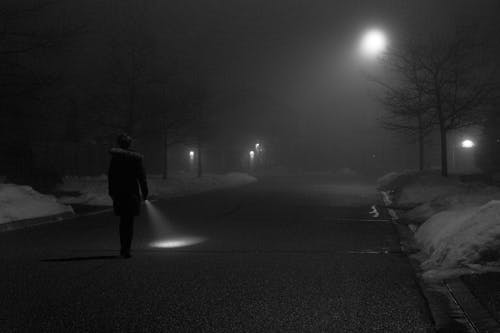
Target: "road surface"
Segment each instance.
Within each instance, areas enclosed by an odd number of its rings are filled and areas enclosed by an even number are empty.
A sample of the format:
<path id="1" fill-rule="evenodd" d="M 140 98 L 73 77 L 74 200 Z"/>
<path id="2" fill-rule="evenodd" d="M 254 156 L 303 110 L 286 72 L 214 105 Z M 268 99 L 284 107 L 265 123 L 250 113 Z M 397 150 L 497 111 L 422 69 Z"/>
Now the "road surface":
<path id="1" fill-rule="evenodd" d="M 116 258 L 118 250 L 117 218 L 108 213 L 83 217 L 69 221 L 0 234 L 1 268 L 0 331 L 41 332 L 314 332 L 427 332 L 432 327 L 426 304 L 418 289 L 414 274 L 406 256 L 400 252 L 398 235 L 394 226 L 381 209 L 378 219 L 369 214 L 374 204 L 380 204 L 380 199 L 373 187 L 360 184 L 339 183 L 325 178 L 280 178 L 265 180 L 243 187 L 153 203 L 159 212 L 150 216 L 144 213 L 136 222 L 132 259 Z"/>

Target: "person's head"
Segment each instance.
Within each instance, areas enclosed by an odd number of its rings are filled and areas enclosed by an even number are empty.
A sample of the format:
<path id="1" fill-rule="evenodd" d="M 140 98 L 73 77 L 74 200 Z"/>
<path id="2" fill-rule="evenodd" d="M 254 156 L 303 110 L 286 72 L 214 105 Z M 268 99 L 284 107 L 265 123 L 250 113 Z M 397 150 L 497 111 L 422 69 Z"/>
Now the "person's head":
<path id="1" fill-rule="evenodd" d="M 132 141 L 132 138 L 128 135 L 125 133 L 121 133 L 117 138 L 117 143 L 120 148 L 125 149 L 129 149 L 131 145 Z"/>

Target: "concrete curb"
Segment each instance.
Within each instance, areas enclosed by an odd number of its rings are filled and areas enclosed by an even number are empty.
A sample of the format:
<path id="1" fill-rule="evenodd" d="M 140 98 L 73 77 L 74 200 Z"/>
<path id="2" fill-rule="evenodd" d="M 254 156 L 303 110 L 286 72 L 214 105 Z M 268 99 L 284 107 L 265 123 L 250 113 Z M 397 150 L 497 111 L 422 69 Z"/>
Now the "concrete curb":
<path id="1" fill-rule="evenodd" d="M 29 219 L 18 220 L 6 223 L 0 224 L 0 232 L 5 232 L 23 229 L 36 226 L 41 225 L 58 222 L 65 220 L 72 219 L 76 217 L 75 213 L 71 212 L 67 212 L 59 214 L 46 216 L 33 218 Z"/>
<path id="2" fill-rule="evenodd" d="M 112 207 L 109 207 L 101 209 L 81 214 L 77 214 L 72 212 L 67 212 L 59 214 L 40 217 L 33 218 L 29 219 L 18 220 L 6 223 L 0 224 L 0 232 L 5 232 L 12 231 L 34 227 L 52 223 L 61 222 L 66 220 L 70 220 L 75 219 L 81 217 L 89 216 L 101 214 L 114 211 Z M 155 202 L 159 200 L 155 198 L 148 201 Z"/>
<path id="3" fill-rule="evenodd" d="M 500 332 L 500 325 L 482 305 L 462 281 L 461 279 L 457 278 L 458 279 L 445 280 L 444 284 L 455 301 L 465 314 L 471 325 L 472 325 L 476 332 Z"/>

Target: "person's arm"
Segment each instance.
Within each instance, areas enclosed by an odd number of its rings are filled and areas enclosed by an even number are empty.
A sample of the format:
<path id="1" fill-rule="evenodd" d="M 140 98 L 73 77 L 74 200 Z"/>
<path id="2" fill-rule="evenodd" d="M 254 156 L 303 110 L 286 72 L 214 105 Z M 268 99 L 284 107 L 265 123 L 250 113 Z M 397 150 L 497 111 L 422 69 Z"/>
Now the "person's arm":
<path id="1" fill-rule="evenodd" d="M 146 174 L 142 159 L 139 160 L 138 171 L 138 179 L 142 195 L 143 200 L 147 200 L 149 192 L 148 191 L 148 186 L 146 176 Z"/>

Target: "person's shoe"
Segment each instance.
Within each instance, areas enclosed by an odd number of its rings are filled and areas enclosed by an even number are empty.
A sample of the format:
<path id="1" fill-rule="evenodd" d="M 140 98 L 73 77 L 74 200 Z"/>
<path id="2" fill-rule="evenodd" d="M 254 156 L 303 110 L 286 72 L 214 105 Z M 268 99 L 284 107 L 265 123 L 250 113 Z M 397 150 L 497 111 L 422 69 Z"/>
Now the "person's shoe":
<path id="1" fill-rule="evenodd" d="M 131 256 L 130 251 L 122 250 L 121 249 L 120 254 L 121 257 L 126 259 L 131 258 Z"/>

